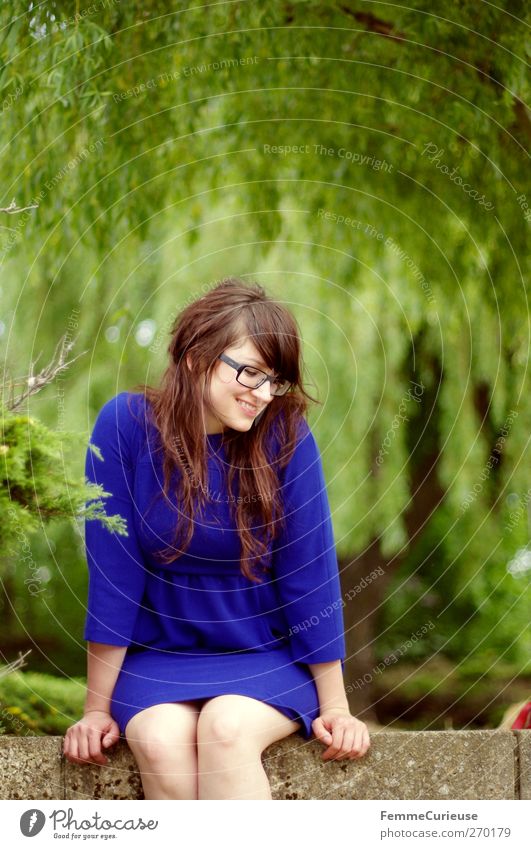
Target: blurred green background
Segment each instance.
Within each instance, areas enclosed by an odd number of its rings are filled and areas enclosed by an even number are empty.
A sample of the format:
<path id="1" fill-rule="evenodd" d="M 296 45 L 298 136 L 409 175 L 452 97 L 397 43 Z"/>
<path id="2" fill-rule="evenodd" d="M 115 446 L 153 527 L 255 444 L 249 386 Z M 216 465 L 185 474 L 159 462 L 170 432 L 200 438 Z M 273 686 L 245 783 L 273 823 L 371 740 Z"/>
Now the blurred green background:
<path id="1" fill-rule="evenodd" d="M 13 214 L 0 213 L 0 335 L 5 384 L 47 364 L 63 334 L 76 337 L 73 366 L 28 401 L 28 412 L 53 431 L 78 431 L 80 440 L 63 453 L 65 474 L 82 479 L 86 445 L 97 411 L 110 397 L 141 382 L 156 383 L 165 363 L 169 327 L 176 313 L 227 275 L 259 282 L 293 311 L 302 330 L 308 387 L 322 400 L 309 417 L 322 452 L 341 568 L 348 655 L 344 679 L 353 711 L 393 727 L 485 727 L 497 724 L 509 704 L 528 698 L 531 689 L 529 447 L 531 423 L 527 244 L 531 198 L 526 172 L 531 127 L 527 76 L 529 6 L 522 2 L 450 2 L 439 16 L 426 0 L 401 5 L 293 1 L 288 3 L 172 4 L 79 3 L 1 4 L 0 97 L 2 103 L 1 206 L 37 207 Z M 42 522 L 28 538 L 41 592 L 31 595 L 18 537 L 1 558 L 1 650 L 5 663 L 31 647 L 25 672 L 0 680 L 1 710 L 18 705 L 29 721 L 7 729 L 54 728 L 34 718 L 29 696 L 64 714 L 67 726 L 76 713 L 85 666 L 83 627 L 87 581 L 81 524 L 72 518 Z M 57 688 L 72 686 L 71 709 Z M 45 685 L 37 673 L 66 679 Z"/>

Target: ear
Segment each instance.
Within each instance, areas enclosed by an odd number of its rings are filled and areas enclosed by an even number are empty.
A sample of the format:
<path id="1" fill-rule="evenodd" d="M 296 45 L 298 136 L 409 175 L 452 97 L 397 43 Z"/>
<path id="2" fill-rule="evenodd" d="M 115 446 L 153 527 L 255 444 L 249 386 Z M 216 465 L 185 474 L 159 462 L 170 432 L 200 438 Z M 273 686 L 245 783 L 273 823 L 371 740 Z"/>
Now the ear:
<path id="1" fill-rule="evenodd" d="M 190 371 L 192 368 L 190 354 L 187 354 L 185 358 L 186 359 L 186 363 Z"/>

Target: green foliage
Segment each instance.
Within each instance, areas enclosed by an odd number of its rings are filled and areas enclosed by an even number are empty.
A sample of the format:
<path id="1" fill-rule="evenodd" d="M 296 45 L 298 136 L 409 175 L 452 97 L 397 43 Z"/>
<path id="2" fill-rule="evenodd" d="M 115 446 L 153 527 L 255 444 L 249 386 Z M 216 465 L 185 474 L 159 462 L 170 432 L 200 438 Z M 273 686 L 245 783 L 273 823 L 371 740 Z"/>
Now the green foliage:
<path id="1" fill-rule="evenodd" d="M 500 661 L 488 671 L 482 668 L 481 661 L 477 658 L 455 663 L 439 654 L 421 663 L 406 660 L 388 668 L 374 679 L 374 701 L 380 722 L 396 729 L 420 730 L 494 728 L 498 727 L 506 710 L 511 706 L 528 701 L 531 682 L 531 664 L 527 664 L 524 668 Z"/>
<path id="2" fill-rule="evenodd" d="M 53 675 L 76 676 L 86 669 L 86 645 L 83 640 L 83 626 L 86 609 L 88 579 L 83 537 L 78 527 L 69 521 L 56 521 L 46 526 L 44 531 L 30 535 L 22 551 L 22 541 L 17 537 L 19 556 L 5 558 L 2 564 L 2 583 L 4 592 L 0 598 L 0 620 L 2 624 L 2 651 L 5 658 L 14 660 L 19 650 L 31 648 L 30 660 L 31 670 Z"/>
<path id="3" fill-rule="evenodd" d="M 4 471 L 0 491 L 0 508 L 3 518 L 0 533 L 0 554 L 16 554 L 19 547 L 27 548 L 26 534 L 39 530 L 43 523 L 54 519 L 77 518 L 99 519 L 109 530 L 127 536 L 126 521 L 118 514 L 108 517 L 105 512 L 103 498 L 111 496 L 102 487 L 72 476 L 69 471 L 64 451 L 79 446 L 79 435 L 75 433 L 54 431 L 32 416 L 9 412 L 5 407 L 0 409 L 2 420 L 2 440 L 0 446 L 0 454 Z M 95 445 L 90 449 L 102 460 L 101 452 Z"/>
<path id="4" fill-rule="evenodd" d="M 32 735 L 63 735 L 66 729 L 83 715 L 86 681 L 82 678 L 65 679 L 33 672 L 15 672 L 0 678 L 0 717 L 4 728 L 3 733 L 12 734 L 17 736 Z"/>
<path id="5" fill-rule="evenodd" d="M 408 657 L 429 658 L 439 652 L 470 669 L 476 663 L 483 673 L 504 664 L 527 665 L 531 656 L 531 635 L 529 629 L 529 609 L 530 595 L 528 573 L 512 574 L 507 568 L 514 547 L 509 536 L 500 542 L 496 527 L 484 524 L 479 533 L 470 522 L 464 522 L 465 530 L 457 534 L 454 529 L 455 517 L 444 505 L 434 516 L 418 542 L 391 580 L 385 604 L 380 612 L 377 645 L 378 655 L 384 655 L 409 638 L 415 630 L 430 621 L 435 625 L 408 653 Z"/>
<path id="6" fill-rule="evenodd" d="M 317 386 L 324 405 L 311 413 L 325 464 L 339 555 L 349 559 L 377 540 L 377 559 L 395 570 L 381 621 L 381 648 L 388 651 L 432 615 L 438 626 L 421 645 L 456 657 L 478 651 L 489 660 L 498 653 L 523 664 L 531 648 L 524 626 L 531 595 L 524 575 L 512 576 L 507 568 L 517 550 L 529 544 L 529 435 L 531 428 L 528 307 L 528 239 L 530 198 L 526 182 L 529 139 L 528 4 L 518 0 L 488 4 L 465 0 L 448 4 L 442 17 L 424 0 L 370 7 L 362 0 L 214 4 L 207 9 L 197 0 L 171 8 L 159 0 L 139 4 L 111 3 L 72 12 L 72 4 L 57 0 L 29 9 L 19 0 L 1 4 L 0 84 L 5 147 L 0 155 L 0 173 L 6 199 L 39 207 L 10 219 L 0 233 L 0 259 L 6 282 L 5 315 L 14 322 L 6 356 L 17 364 L 26 360 L 36 334 L 49 346 L 60 336 L 76 308 L 82 344 L 92 355 L 79 363 L 67 392 L 69 422 L 79 431 L 111 395 L 146 378 L 153 383 L 164 365 L 170 320 L 205 284 L 231 274 L 257 279 L 294 310 L 302 330 L 309 383 Z M 12 539 L 17 527 L 34 531 L 39 510 L 80 516 L 82 490 L 67 481 L 61 450 L 48 433 L 27 439 L 28 424 L 19 423 L 13 472 L 23 495 L 0 538 Z M 157 322 L 153 347 L 138 345 L 134 336 L 143 318 Z M 44 398 L 41 421 L 52 422 L 57 412 L 55 399 Z M 45 445 L 33 480 L 30 446 Z M 407 398 L 413 382 L 424 387 L 419 403 Z M 56 599 L 66 590 L 54 571 Z M 3 513 L 10 495 L 0 487 Z M 72 569 L 83 569 L 78 551 Z"/>

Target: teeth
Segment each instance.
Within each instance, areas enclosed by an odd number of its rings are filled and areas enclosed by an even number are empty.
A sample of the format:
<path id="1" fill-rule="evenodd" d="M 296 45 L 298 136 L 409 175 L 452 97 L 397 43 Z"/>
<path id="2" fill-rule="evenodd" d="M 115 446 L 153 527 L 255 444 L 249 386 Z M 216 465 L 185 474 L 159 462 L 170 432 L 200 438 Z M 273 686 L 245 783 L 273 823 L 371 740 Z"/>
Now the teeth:
<path id="1" fill-rule="evenodd" d="M 239 403 L 250 411 L 253 412 L 255 412 L 257 408 L 252 406 L 244 401 L 238 400 L 238 404 Z"/>

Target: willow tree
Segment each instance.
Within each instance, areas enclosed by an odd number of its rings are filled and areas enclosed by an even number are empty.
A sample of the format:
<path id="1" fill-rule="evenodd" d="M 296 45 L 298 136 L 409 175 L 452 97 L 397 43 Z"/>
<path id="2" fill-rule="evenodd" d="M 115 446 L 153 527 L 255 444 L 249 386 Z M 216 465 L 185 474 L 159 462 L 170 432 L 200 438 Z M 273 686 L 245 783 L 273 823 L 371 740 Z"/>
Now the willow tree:
<path id="1" fill-rule="evenodd" d="M 324 397 L 314 421 L 325 462 L 341 564 L 350 654 L 347 679 L 356 680 L 375 664 L 374 638 L 385 653 L 414 622 L 435 621 L 419 653 L 436 650 L 458 658 L 475 649 L 522 664 L 531 646 L 524 634 L 526 573 L 517 574 L 506 566 L 528 540 L 529 332 L 525 250 L 531 202 L 524 178 L 530 129 L 526 71 L 528 8 L 519 0 L 492 4 L 466 0 L 436 9 L 424 0 L 402 6 L 357 1 L 204 4 L 148 2 L 141 5 L 108 2 L 73 10 L 71 3 L 51 2 L 30 9 L 20 1 L 2 4 L 3 153 L 0 162 L 5 203 L 36 204 L 3 234 L 2 268 L 17 293 L 18 316 L 57 337 L 72 309 L 80 309 L 80 330 L 86 340 L 98 339 L 110 310 L 131 320 L 147 301 L 159 307 L 173 298 L 157 276 L 164 232 L 181 255 L 199 242 L 204 252 L 224 223 L 232 245 L 254 250 L 253 279 L 281 248 L 282 265 L 263 281 L 294 309 L 304 333 L 309 373 Z M 112 274 L 114 256 L 126 244 L 133 278 L 126 295 Z M 159 349 L 133 362 L 161 364 Z M 110 381 L 102 376 L 97 401 L 110 392 Z M 233 273 L 220 256 L 219 277 Z M 367 704 L 369 688 L 354 696 Z"/>

